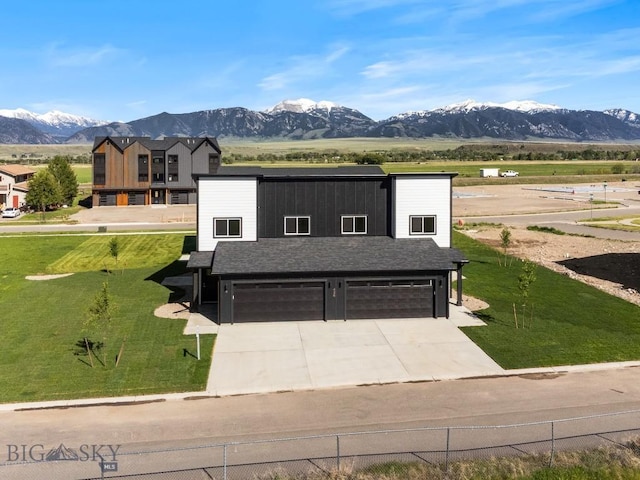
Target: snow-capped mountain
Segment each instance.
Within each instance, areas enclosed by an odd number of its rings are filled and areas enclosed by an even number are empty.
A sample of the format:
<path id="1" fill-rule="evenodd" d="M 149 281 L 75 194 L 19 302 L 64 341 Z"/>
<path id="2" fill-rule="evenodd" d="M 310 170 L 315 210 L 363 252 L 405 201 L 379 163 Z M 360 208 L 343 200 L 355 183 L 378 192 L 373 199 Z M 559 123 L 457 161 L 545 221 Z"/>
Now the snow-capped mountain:
<path id="1" fill-rule="evenodd" d="M 108 124 L 109 122 L 94 119 L 53 110 L 43 114 L 34 113 L 22 108 L 12 110 L 4 109 L 0 109 L 0 116 L 8 118 L 22 119 L 43 132 L 59 138 L 66 138 L 81 129 Z"/>
<path id="2" fill-rule="evenodd" d="M 273 114 L 284 111 L 296 113 L 307 113 L 316 110 L 323 110 L 330 111 L 334 108 L 344 108 L 337 104 L 329 101 L 324 101 L 316 102 L 312 100 L 304 98 L 302 98 L 295 100 L 285 100 L 266 110 L 265 113 L 269 114 Z"/>
<path id="3" fill-rule="evenodd" d="M 517 101 L 512 101 L 504 103 L 484 102 L 480 102 L 470 99 L 465 101 L 448 105 L 431 110 L 411 111 L 399 114 L 390 118 L 399 119 L 415 116 L 428 116 L 432 114 L 447 114 L 466 113 L 494 108 L 498 108 L 520 112 L 529 113 L 533 113 L 547 111 L 559 111 L 564 109 L 556 105 L 539 103 L 531 100 Z"/>
<path id="4" fill-rule="evenodd" d="M 633 127 L 636 127 L 640 129 L 640 115 L 625 109 L 608 109 L 603 112 L 618 119 L 628 124 Z"/>
<path id="5" fill-rule="evenodd" d="M 624 109 L 613 109 L 604 111 L 574 110 L 528 100 L 503 103 L 479 102 L 471 100 L 434 109 L 403 113 L 380 121 L 375 121 L 357 110 L 326 101 L 318 102 L 303 98 L 295 100 L 286 100 L 264 111 L 256 111 L 241 107 L 224 108 L 177 114 L 163 113 L 125 123 L 119 122 L 108 123 L 57 112 L 39 115 L 23 110 L 0 110 L 0 143 L 91 143 L 96 136 L 148 136 L 154 138 L 169 136 L 214 136 L 219 138 L 292 139 L 373 137 L 399 137 L 422 138 L 434 137 L 457 138 L 489 138 L 511 140 L 555 139 L 573 141 L 640 141 L 640 115 Z"/>

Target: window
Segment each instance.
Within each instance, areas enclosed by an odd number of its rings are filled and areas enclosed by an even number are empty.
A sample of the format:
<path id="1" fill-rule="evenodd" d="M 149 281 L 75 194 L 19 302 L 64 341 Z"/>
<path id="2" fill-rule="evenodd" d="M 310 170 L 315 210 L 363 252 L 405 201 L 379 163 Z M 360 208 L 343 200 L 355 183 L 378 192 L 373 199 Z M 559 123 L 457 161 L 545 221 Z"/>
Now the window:
<path id="1" fill-rule="evenodd" d="M 157 183 L 163 183 L 165 180 L 165 165 L 164 155 L 161 153 L 153 151 L 151 174 L 152 172 L 152 182 Z"/>
<path id="2" fill-rule="evenodd" d="M 148 159 L 148 155 L 138 155 L 138 182 L 148 182 L 149 178 Z"/>
<path id="3" fill-rule="evenodd" d="M 436 233 L 436 216 L 431 215 L 429 216 L 410 216 L 410 235 L 432 235 Z"/>
<path id="4" fill-rule="evenodd" d="M 241 223 L 241 218 L 214 218 L 214 230 L 213 235 L 214 237 L 239 238 L 242 236 Z"/>
<path id="5" fill-rule="evenodd" d="M 94 176 L 94 185 L 104 185 L 105 183 L 106 172 L 105 163 L 105 154 L 94 154 L 94 162 L 93 166 Z"/>
<path id="6" fill-rule="evenodd" d="M 341 234 L 367 234 L 367 215 L 343 215 L 341 218 Z"/>
<path id="7" fill-rule="evenodd" d="M 168 182 L 177 182 L 179 177 L 178 176 L 178 155 L 168 155 Z"/>
<path id="8" fill-rule="evenodd" d="M 208 158 L 208 162 L 209 172 L 207 173 L 216 173 L 220 165 L 220 155 L 215 153 L 210 153 Z"/>
<path id="9" fill-rule="evenodd" d="M 310 235 L 310 216 L 284 216 L 284 231 L 285 235 Z"/>

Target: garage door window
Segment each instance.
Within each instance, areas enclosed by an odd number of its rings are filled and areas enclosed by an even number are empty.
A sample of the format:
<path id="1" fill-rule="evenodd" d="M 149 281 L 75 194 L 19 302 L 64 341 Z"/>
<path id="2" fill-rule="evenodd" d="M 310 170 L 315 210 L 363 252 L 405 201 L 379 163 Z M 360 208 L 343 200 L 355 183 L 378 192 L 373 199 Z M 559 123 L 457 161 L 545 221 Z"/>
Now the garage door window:
<path id="1" fill-rule="evenodd" d="M 367 234 L 367 219 L 366 215 L 343 215 L 341 218 L 341 234 Z"/>
<path id="2" fill-rule="evenodd" d="M 436 234 L 436 216 L 410 216 L 410 235 L 432 235 Z"/>
<path id="3" fill-rule="evenodd" d="M 214 218 L 214 237 L 233 238 L 239 238 L 242 236 L 241 223 L 241 218 Z"/>
<path id="4" fill-rule="evenodd" d="M 285 235 L 310 235 L 310 216 L 284 216 L 284 231 Z"/>

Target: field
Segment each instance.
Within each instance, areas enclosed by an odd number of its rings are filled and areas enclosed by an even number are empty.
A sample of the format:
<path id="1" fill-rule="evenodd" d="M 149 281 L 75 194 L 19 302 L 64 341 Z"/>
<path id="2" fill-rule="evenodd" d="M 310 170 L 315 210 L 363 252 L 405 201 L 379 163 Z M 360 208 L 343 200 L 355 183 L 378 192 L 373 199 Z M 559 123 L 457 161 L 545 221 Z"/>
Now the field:
<path id="1" fill-rule="evenodd" d="M 176 234 L 119 236 L 120 251 L 117 269 L 108 249 L 108 242 L 113 236 L 63 235 L 37 236 L 0 236 L 0 249 L 3 253 L 3 261 L 0 265 L 0 308 L 3 312 L 0 345 L 0 402 L 14 402 L 144 394 L 203 390 L 206 385 L 214 338 L 209 335 L 202 336 L 202 361 L 194 358 L 195 340 L 182 334 L 186 321 L 154 317 L 155 308 L 181 296 L 181 292 L 168 289 L 160 284 L 164 277 L 184 272 L 184 263 L 176 260 L 182 253 L 193 247 L 192 237 Z M 108 282 L 109 292 L 116 307 L 106 340 L 102 333 L 85 328 L 88 309 L 104 282 Z M 95 367 L 91 367 L 82 340 L 86 335 L 93 341 L 104 341 L 105 347 L 94 360 Z M 74 273 L 67 277 L 32 280 L 25 277 L 57 273 Z M 122 347 L 119 367 L 113 364 Z M 101 364 L 103 351 L 106 358 L 106 365 Z"/>

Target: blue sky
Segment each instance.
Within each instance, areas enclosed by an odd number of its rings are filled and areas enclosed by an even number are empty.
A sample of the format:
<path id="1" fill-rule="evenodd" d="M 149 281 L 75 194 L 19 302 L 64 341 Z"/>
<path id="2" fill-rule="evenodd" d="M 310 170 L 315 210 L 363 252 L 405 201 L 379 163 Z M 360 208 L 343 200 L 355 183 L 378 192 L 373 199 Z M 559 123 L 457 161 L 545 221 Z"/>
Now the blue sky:
<path id="1" fill-rule="evenodd" d="M 24 108 L 40 114 L 53 109 L 104 120 L 133 120 L 162 112 L 179 113 L 238 106 L 262 111 L 285 99 L 309 98 L 317 101 L 328 100 L 357 109 L 377 121 L 408 110 L 426 110 L 470 99 L 482 102 L 533 100 L 574 109 L 626 108 L 640 114 L 640 2 L 636 0 L 236 0 L 224 2 L 199 0 L 165 1 L 34 0 L 4 4 L 0 24 L 0 109 Z"/>

